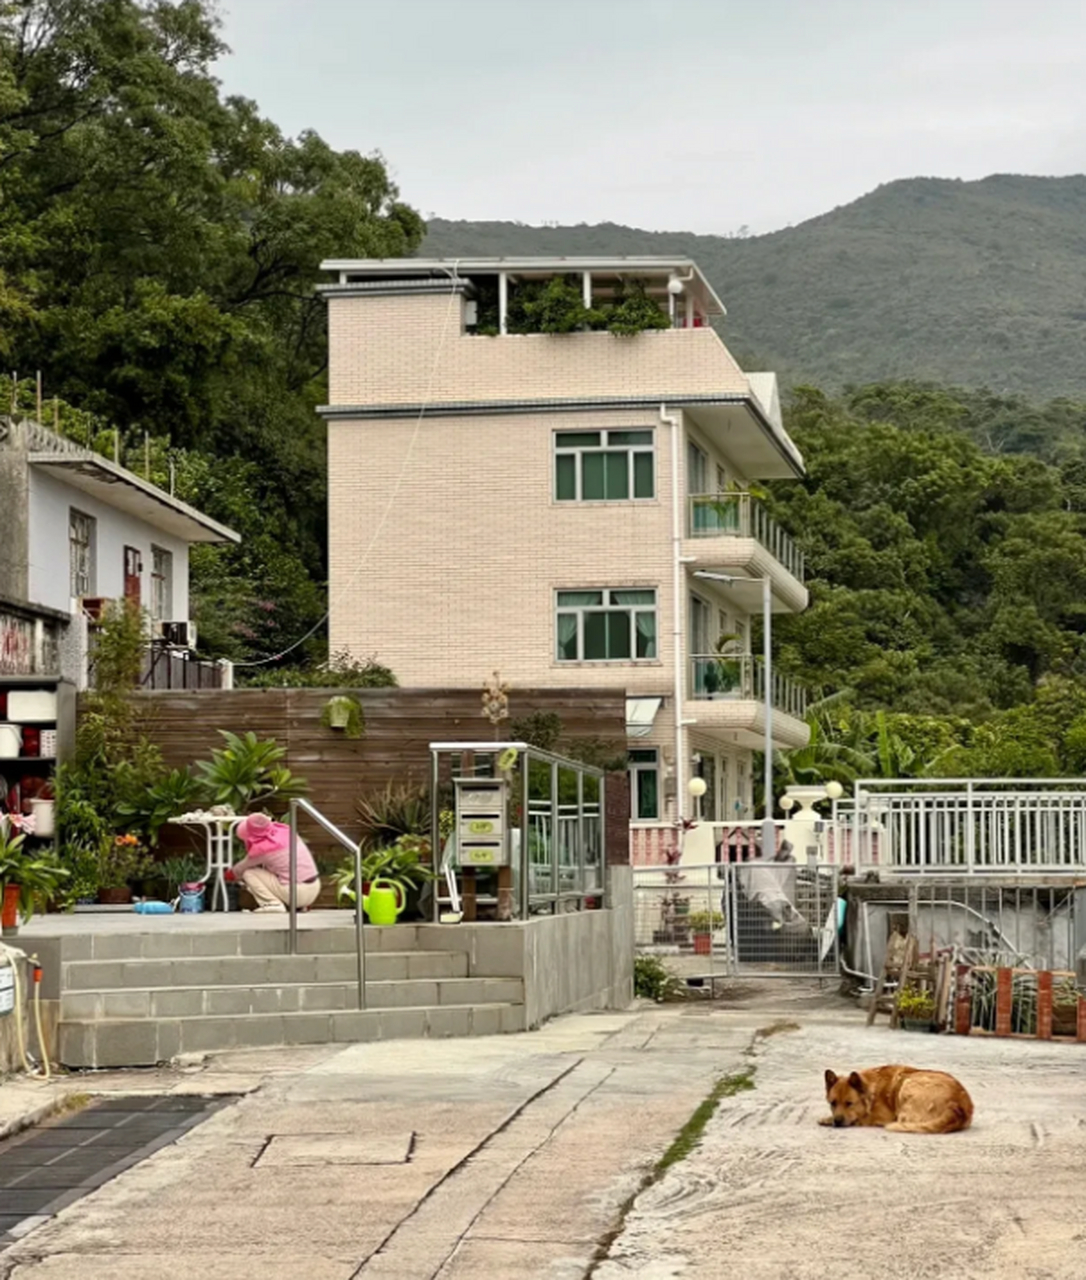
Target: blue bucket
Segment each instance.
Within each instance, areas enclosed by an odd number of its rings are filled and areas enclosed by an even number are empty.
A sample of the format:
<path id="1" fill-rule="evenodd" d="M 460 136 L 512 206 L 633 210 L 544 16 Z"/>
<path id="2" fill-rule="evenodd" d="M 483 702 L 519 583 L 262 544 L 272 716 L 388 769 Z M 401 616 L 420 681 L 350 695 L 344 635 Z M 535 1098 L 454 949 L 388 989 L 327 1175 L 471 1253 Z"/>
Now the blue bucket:
<path id="1" fill-rule="evenodd" d="M 184 913 L 201 913 L 204 909 L 204 898 L 205 886 L 202 882 L 179 885 L 179 912 Z"/>

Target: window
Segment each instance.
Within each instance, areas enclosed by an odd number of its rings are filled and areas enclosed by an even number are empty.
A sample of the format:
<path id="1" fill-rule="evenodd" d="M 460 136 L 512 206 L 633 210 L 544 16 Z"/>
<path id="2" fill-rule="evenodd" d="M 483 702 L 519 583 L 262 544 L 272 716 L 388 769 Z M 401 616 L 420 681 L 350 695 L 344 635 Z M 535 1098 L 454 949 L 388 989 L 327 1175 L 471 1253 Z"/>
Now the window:
<path id="1" fill-rule="evenodd" d="M 646 821 L 660 819 L 658 754 L 656 749 L 631 750 L 628 757 L 630 781 L 631 819 Z"/>
<path id="2" fill-rule="evenodd" d="M 559 661 L 617 661 L 656 658 L 656 591 L 652 589 L 604 589 L 557 592 L 557 657 Z"/>
<path id="3" fill-rule="evenodd" d="M 154 621 L 171 621 L 173 608 L 172 599 L 172 552 L 152 545 L 152 573 L 151 616 Z"/>
<path id="4" fill-rule="evenodd" d="M 95 595 L 95 545 L 96 523 L 94 518 L 74 509 L 69 511 L 70 594 L 73 599 Z"/>
<path id="5" fill-rule="evenodd" d="M 633 499 L 650 499 L 654 497 L 654 459 L 653 430 L 555 431 L 555 496 L 558 501 L 619 501 Z"/>

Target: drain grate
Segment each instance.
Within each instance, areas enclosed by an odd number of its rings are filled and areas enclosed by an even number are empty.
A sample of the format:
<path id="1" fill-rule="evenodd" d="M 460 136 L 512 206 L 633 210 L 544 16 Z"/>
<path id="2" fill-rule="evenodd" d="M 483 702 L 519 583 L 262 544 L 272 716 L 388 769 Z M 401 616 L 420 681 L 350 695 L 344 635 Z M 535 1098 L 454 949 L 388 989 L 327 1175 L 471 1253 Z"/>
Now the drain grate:
<path id="1" fill-rule="evenodd" d="M 116 1098 L 94 1102 L 80 1112 L 29 1131 L 0 1144 L 0 1249 L 7 1247 L 33 1227 L 170 1143 L 233 1100 L 233 1096 L 158 1095 Z"/>

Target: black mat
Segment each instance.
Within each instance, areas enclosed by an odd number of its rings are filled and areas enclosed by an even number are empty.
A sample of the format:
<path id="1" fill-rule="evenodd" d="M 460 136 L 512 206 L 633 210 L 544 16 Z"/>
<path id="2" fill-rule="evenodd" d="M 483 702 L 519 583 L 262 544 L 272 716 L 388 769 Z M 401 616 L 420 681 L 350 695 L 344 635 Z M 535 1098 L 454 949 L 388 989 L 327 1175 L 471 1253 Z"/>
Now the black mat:
<path id="1" fill-rule="evenodd" d="M 27 1218 L 49 1217 L 173 1141 L 234 1099 L 186 1095 L 129 1097 L 95 1101 L 81 1111 L 30 1130 L 0 1144 L 0 1250 L 13 1243 L 13 1233 Z"/>

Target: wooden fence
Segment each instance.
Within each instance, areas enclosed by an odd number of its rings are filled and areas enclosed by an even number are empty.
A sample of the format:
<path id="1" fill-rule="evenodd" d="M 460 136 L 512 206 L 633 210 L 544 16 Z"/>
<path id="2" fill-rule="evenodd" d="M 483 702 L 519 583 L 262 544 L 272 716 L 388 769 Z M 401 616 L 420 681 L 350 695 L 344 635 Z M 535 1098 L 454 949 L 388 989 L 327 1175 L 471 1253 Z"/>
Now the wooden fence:
<path id="1" fill-rule="evenodd" d="M 309 782 L 308 798 L 334 823 L 351 836 L 359 833 L 355 804 L 362 794 L 382 789 L 388 782 L 428 784 L 430 775 L 429 744 L 434 741 L 489 741 L 496 731 L 481 714 L 480 690 L 472 689 L 389 689 L 353 690 L 299 689 L 163 692 L 138 693 L 143 731 L 160 746 L 170 767 L 181 767 L 208 756 L 222 741 L 217 730 L 252 731 L 262 738 L 273 738 L 288 751 L 283 763 Z M 625 690 L 544 690 L 510 691 L 511 721 L 541 711 L 559 715 L 563 728 L 560 752 L 572 742 L 590 739 L 605 743 L 611 755 L 624 756 L 626 748 Z M 607 775 L 606 844 L 609 863 L 628 863 L 629 796 L 625 771 Z M 362 737 L 349 740 L 342 731 L 322 727 L 321 714 L 328 699 L 340 693 L 356 698 L 364 710 L 365 730 Z M 337 847 L 315 827 L 304 831 L 307 840 L 316 851 L 331 852 Z M 511 733 L 508 720 L 497 731 L 507 740 Z"/>

